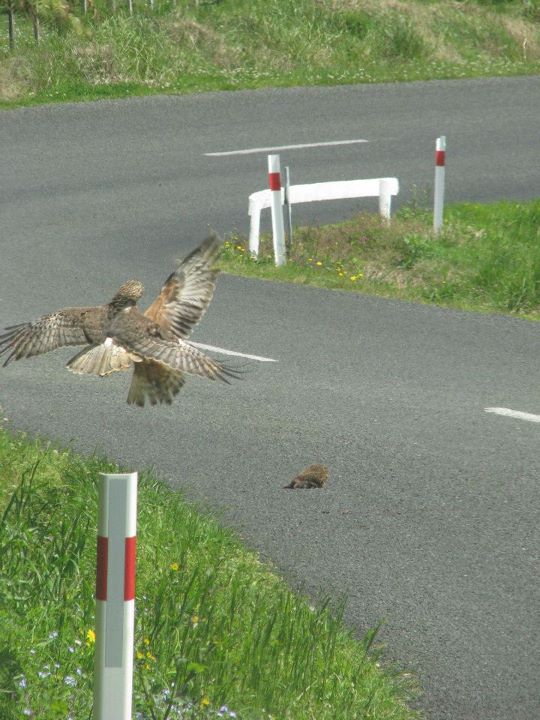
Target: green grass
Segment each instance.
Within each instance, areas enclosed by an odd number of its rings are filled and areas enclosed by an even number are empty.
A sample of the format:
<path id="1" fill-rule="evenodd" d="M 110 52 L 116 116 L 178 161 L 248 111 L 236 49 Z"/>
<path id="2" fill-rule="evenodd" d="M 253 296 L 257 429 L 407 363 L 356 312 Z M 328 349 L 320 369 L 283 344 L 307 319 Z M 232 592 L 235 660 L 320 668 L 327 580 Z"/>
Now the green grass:
<path id="1" fill-rule="evenodd" d="M 6 107 L 21 104 L 157 93 L 299 85 L 330 84 L 538 73 L 540 62 L 540 0 L 497 2 L 404 0 L 219 0 L 196 3 L 192 0 L 155 0 L 155 12 L 150 11 L 148 3 L 136 0 L 134 16 L 129 18 L 124 9 L 111 16 L 105 0 L 95 0 L 96 15 L 80 16 L 80 3 L 64 4 L 72 13 L 51 13 L 57 0 L 38 4 L 43 14 L 41 43 L 35 46 L 30 21 L 18 14 L 16 48 L 11 52 L 7 44 L 7 16 L 0 14 L 0 102 Z"/>
<path id="2" fill-rule="evenodd" d="M 375 630 L 356 642 L 342 624 L 339 605 L 320 601 L 316 607 L 289 590 L 286 583 L 210 516 L 200 515 L 178 495 L 145 473 L 139 481 L 138 553 L 136 608 L 136 655 L 134 679 L 134 716 L 137 720 L 217 717 L 223 705 L 239 719 L 311 720 L 364 718 L 375 720 L 405 720 L 417 716 L 406 707 L 412 692 L 411 677 L 380 668 L 380 650 L 374 646 Z M 40 720 L 91 719 L 92 692 L 97 482 L 99 471 L 117 471 L 117 467 L 97 458 L 84 459 L 68 451 L 0 430 L 0 717 L 5 720 L 31 716 Z"/>
<path id="3" fill-rule="evenodd" d="M 330 226 L 296 228 L 288 264 L 281 268 L 274 267 L 271 240 L 268 236 L 262 238 L 260 259 L 256 261 L 249 257 L 247 239 L 236 236 L 229 239 L 220 261 L 223 270 L 235 274 L 368 293 L 465 309 L 507 313 L 538 320 L 540 316 L 540 200 L 526 202 L 499 202 L 491 204 L 457 204 L 446 208 L 444 229 L 437 237 L 432 233 L 432 213 L 415 207 L 403 207 L 388 225 L 376 215 L 363 213 L 346 222 Z"/>

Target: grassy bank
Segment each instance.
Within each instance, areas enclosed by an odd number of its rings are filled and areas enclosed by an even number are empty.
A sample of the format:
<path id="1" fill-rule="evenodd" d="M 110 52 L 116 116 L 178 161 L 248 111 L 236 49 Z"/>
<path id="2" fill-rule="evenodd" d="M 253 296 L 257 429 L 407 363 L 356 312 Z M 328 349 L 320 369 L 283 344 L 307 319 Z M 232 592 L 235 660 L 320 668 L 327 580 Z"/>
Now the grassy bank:
<path id="1" fill-rule="evenodd" d="M 288 264 L 282 268 L 274 267 L 271 239 L 263 236 L 259 261 L 250 258 L 246 238 L 234 237 L 228 241 L 220 262 L 225 271 L 236 274 L 381 295 L 466 309 L 513 314 L 540 320 L 540 200 L 528 202 L 499 202 L 491 204 L 457 204 L 446 208 L 444 229 L 438 237 L 432 234 L 432 212 L 406 206 L 387 224 L 376 215 L 363 213 L 346 222 L 330 226 L 296 228 Z"/>
<path id="2" fill-rule="evenodd" d="M 82 15 L 80 3 L 56 0 L 45 3 L 29 0 L 29 6 L 36 6 L 41 17 L 39 46 L 34 43 L 33 27 L 28 16 L 16 14 L 15 49 L 8 48 L 7 13 L 0 14 L 0 100 L 5 106 L 20 103 L 112 97 L 159 92 L 186 92 L 271 86 L 327 84 L 537 73 L 540 67 L 540 0 L 294 0 L 199 0 L 155 0 L 154 9 L 144 0 L 135 0 L 133 17 L 119 1 L 114 15 L 105 0 L 90 2 L 88 15 Z"/>
<path id="3" fill-rule="evenodd" d="M 176 494 L 147 475 L 141 476 L 139 492 L 137 601 L 134 717 L 143 720 L 231 717 L 242 719 L 317 720 L 360 717 L 375 720 L 407 720 L 415 715 L 405 707 L 410 693 L 410 678 L 380 669 L 372 631 L 360 642 L 353 640 L 340 621 L 339 610 L 322 603 L 315 608 L 289 590 L 286 584 L 210 517 L 199 515 Z M 4 720 L 27 717 L 43 720 L 90 719 L 92 699 L 97 480 L 98 472 L 117 468 L 99 459 L 87 459 L 0 430 L 0 717 Z"/>

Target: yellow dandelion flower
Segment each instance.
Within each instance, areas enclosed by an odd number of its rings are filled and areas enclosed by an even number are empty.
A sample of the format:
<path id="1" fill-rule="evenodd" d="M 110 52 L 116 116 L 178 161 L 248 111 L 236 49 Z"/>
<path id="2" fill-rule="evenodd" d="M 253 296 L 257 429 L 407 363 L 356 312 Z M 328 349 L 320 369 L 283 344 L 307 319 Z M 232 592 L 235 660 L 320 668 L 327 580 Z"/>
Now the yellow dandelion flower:
<path id="1" fill-rule="evenodd" d="M 94 630 L 92 629 L 87 630 L 86 639 L 88 645 L 93 644 L 94 644 L 96 640 L 96 636 Z"/>
<path id="2" fill-rule="evenodd" d="M 143 641 L 145 646 L 149 646 L 151 641 L 150 640 L 148 637 L 145 637 Z"/>
<path id="3" fill-rule="evenodd" d="M 355 281 L 357 280 L 357 276 L 353 275 L 354 276 L 350 276 L 350 280 L 354 282 Z"/>
<path id="4" fill-rule="evenodd" d="M 179 571 L 180 567 L 178 563 L 176 562 L 174 562 L 169 565 L 169 569 L 175 572 Z"/>
<path id="5" fill-rule="evenodd" d="M 320 261 L 316 261 L 316 265 L 320 267 L 321 266 L 324 264 Z"/>
<path id="6" fill-rule="evenodd" d="M 137 660 L 141 660 L 144 659 L 145 656 L 144 653 L 138 650 L 136 652 L 136 658 Z"/>
<path id="7" fill-rule="evenodd" d="M 194 627 L 198 625 L 199 620 L 199 616 L 198 615 L 194 615 L 191 617 L 191 621 Z"/>
<path id="8" fill-rule="evenodd" d="M 210 703 L 210 701 L 208 697 L 207 696 L 203 696 L 200 701 L 200 706 L 203 708 L 207 707 Z"/>
<path id="9" fill-rule="evenodd" d="M 151 668 L 151 666 L 147 663 L 145 663 L 144 668 L 146 670 L 150 670 Z"/>
<path id="10" fill-rule="evenodd" d="M 313 260 L 313 258 L 309 257 L 308 260 L 308 262 L 312 262 Z"/>
<path id="11" fill-rule="evenodd" d="M 146 658 L 151 660 L 155 662 L 156 661 L 156 657 L 149 651 L 147 651 L 146 656 Z"/>

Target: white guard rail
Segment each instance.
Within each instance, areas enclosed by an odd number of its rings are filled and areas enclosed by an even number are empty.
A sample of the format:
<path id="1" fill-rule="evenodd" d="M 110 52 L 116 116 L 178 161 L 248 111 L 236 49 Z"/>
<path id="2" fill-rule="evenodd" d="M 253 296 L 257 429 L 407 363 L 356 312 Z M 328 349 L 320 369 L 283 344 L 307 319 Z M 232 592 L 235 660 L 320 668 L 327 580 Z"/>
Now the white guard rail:
<path id="1" fill-rule="evenodd" d="M 399 183 L 397 178 L 379 178 L 373 179 L 338 181 L 299 185 L 292 185 L 289 189 L 289 200 L 290 204 L 336 199 L 343 199 L 365 197 L 379 197 L 379 211 L 382 217 L 389 219 L 391 211 L 391 197 L 397 195 L 399 191 Z M 249 250 L 253 256 L 257 257 L 259 252 L 260 214 L 263 209 L 271 206 L 271 190 L 267 189 L 253 193 L 249 197 L 249 207 L 248 212 L 250 219 Z M 282 188 L 282 206 L 284 201 L 285 188 Z"/>

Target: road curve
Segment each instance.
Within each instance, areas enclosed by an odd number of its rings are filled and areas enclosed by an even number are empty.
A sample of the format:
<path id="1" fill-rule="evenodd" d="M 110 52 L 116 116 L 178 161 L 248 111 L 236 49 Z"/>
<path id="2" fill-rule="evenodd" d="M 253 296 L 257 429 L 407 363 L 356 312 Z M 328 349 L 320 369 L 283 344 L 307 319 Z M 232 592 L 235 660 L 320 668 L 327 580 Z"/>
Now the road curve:
<path id="1" fill-rule="evenodd" d="M 418 673 L 425 692 L 420 706 L 435 720 L 529 720 L 540 715 L 538 610 L 539 423 L 485 411 L 498 407 L 532 415 L 540 414 L 538 374 L 539 336 L 537 324 L 493 315 L 477 315 L 369 297 L 223 276 L 208 314 L 194 336 L 199 341 L 278 359 L 280 363 L 255 366 L 241 383 L 225 386 L 191 379 L 172 407 L 141 410 L 125 405 L 128 378 L 84 379 L 63 370 L 69 350 L 15 363 L 0 372 L 0 403 L 10 426 L 38 432 L 87 451 L 98 449 L 137 469 L 153 465 L 161 476 L 199 503 L 214 508 L 295 583 L 315 593 L 319 588 L 348 594 L 347 621 L 359 635 L 384 616 L 389 659 Z M 0 114 L 0 216 L 0 326 L 19 322 L 64 305 L 102 303 L 127 277 L 141 277 L 151 298 L 178 257 L 203 237 L 209 225 L 221 232 L 247 229 L 247 195 L 266 184 L 265 153 L 209 157 L 205 153 L 260 147 L 362 138 L 368 143 L 285 151 L 282 155 L 296 182 L 396 175 L 401 180 L 401 202 L 431 183 L 435 136 L 448 136 L 448 198 L 478 200 L 532 197 L 540 184 L 538 163 L 531 162 L 540 107 L 538 77 L 349 87 L 272 90 L 30 108 Z M 319 492 L 282 491 L 284 482 L 310 462 L 325 462 L 332 469 L 328 488 Z M 295 208 L 296 221 L 325 221 L 339 218 L 359 205 L 352 202 Z"/>

